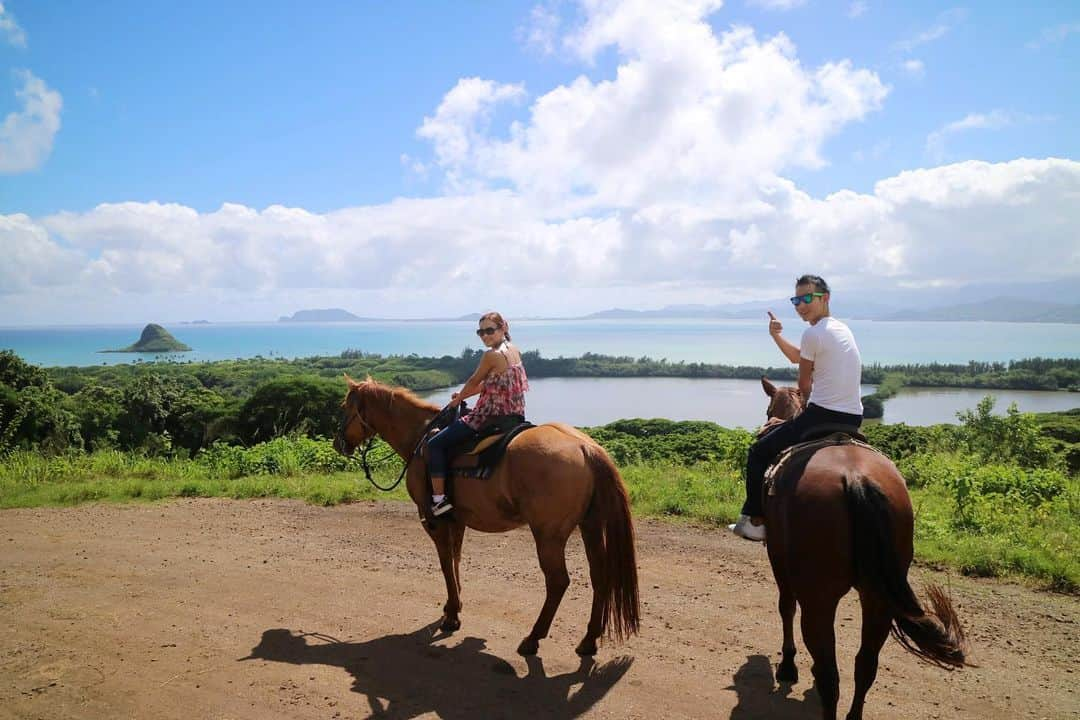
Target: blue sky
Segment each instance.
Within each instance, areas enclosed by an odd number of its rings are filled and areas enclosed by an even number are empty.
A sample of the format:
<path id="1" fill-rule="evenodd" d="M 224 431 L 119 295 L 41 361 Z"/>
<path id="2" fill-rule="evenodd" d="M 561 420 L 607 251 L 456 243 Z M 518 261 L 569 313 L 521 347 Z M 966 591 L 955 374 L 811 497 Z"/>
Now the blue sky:
<path id="1" fill-rule="evenodd" d="M 766 259 L 800 229 L 819 224 L 843 243 L 864 232 L 876 249 L 849 267 L 835 263 L 834 274 L 863 282 L 962 284 L 976 277 L 926 271 L 949 263 L 947 254 L 912 262 L 950 223 L 971 224 L 955 208 L 971 207 L 971 199 L 936 208 L 933 218 L 900 213 L 911 202 L 938 203 L 942 194 L 919 200 L 898 179 L 889 198 L 875 193 L 877 184 L 916 170 L 936 171 L 918 182 L 977 193 L 991 166 L 1002 177 L 981 218 L 1025 200 L 1058 251 L 1047 270 L 1024 269 L 1019 280 L 1051 280 L 1080 271 L 1074 192 L 1080 146 L 1080 7 L 1073 3 L 959 5 L 779 0 L 671 3 L 517 2 L 284 3 L 32 2 L 4 0 L 0 17 L 0 113 L 9 119 L 0 143 L 0 241 L 14 249 L 15 267 L 0 275 L 0 294 L 10 298 L 0 322 L 50 322 L 63 311 L 43 294 L 93 298 L 79 316 L 88 321 L 116 316 L 136 301 L 169 313 L 169 298 L 213 298 L 213 308 L 242 292 L 236 313 L 285 314 L 308 302 L 356 307 L 357 297 L 378 304 L 423 290 L 403 314 L 420 313 L 442 282 L 486 282 L 470 270 L 469 254 L 524 241 L 533 250 L 496 259 L 503 279 L 524 256 L 548 263 L 551 272 L 533 270 L 462 300 L 462 311 L 519 297 L 558 305 L 572 289 L 590 310 L 616 305 L 710 300 L 716 286 L 770 294 L 769 269 L 787 281 L 788 264 Z M 414 263 L 437 238 L 409 224 L 431 210 L 430 232 L 442 214 L 488 212 L 496 192 L 496 205 L 446 251 L 461 263 Z M 563 144 L 557 120 L 537 113 L 542 100 L 571 96 L 566 107 L 619 119 Z M 337 260 L 369 257 L 404 268 L 399 277 L 354 279 L 329 271 L 297 276 L 294 263 L 305 256 L 329 266 Z M 259 278 L 247 286 L 202 269 L 171 236 L 190 231 L 205 239 L 207 252 L 249 268 Z M 753 32 L 739 41 L 749 78 L 735 90 L 692 75 L 711 62 L 714 76 L 727 74 L 733 58 L 718 51 L 738 27 Z M 702 115 L 701 135 L 738 123 L 740 102 L 752 106 L 765 129 L 737 128 L 726 145 L 695 147 L 694 119 Z M 33 117 L 13 127 L 35 92 L 58 101 L 53 130 Z M 995 222 L 995 244 L 1025 244 L 1023 214 Z M 675 269 L 700 252 L 724 252 L 711 273 L 689 278 Z M 802 107 L 785 108 L 790 91 L 769 88 L 772 73 L 808 88 Z M 589 255 L 576 242 L 596 249 L 622 272 L 591 279 Z M 975 263 L 980 279 L 1017 271 L 1007 256 Z M 661 100 L 656 123 L 675 122 L 651 134 L 652 100 L 672 86 L 682 95 Z M 678 132 L 688 133 L 666 156 L 643 157 Z M 715 160 L 715 185 L 701 168 L 670 173 L 671 167 Z M 224 203 L 248 209 L 252 224 L 219 214 Z M 684 50 L 665 31 L 708 35 Z M 812 236 L 789 265 L 814 264 Z M 1021 158 L 1068 160 L 1064 165 L 1010 166 Z M 266 268 L 251 256 L 261 245 L 282 267 Z M 326 234 L 350 238 L 347 250 L 327 250 Z M 841 189 L 858 195 L 851 203 L 824 202 Z M 631 186 L 654 173 L 662 192 Z M 275 206 L 298 210 L 302 220 L 265 212 Z M 609 142 L 605 156 L 573 158 Z M 461 88 L 465 110 L 451 108 L 454 89 Z M 620 84 L 629 69 L 648 79 Z M 146 265 L 157 269 L 153 278 L 133 275 Z M 830 81 L 819 70 L 846 66 Z M 452 148 L 467 137 L 465 155 Z M 490 84 L 465 87 L 470 77 Z"/>

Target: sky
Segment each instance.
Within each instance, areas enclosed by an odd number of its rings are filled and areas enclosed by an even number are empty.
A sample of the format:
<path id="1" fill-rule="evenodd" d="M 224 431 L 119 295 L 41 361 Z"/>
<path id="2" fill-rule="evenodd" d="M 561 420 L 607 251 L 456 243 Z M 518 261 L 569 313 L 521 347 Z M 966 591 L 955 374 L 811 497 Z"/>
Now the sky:
<path id="1" fill-rule="evenodd" d="M 718 305 L 782 296 L 802 272 L 821 274 L 839 292 L 879 292 L 894 298 L 919 289 L 1068 280 L 1080 275 L 1080 10 L 1074 2 L 948 4 L 862 0 L 673 0 L 490 2 L 70 2 L 0 1 L 0 325 L 272 320 L 304 308 L 342 307 L 364 317 L 434 317 L 496 309 L 509 317 L 577 315 L 613 307 L 644 309 L 687 303 Z"/>

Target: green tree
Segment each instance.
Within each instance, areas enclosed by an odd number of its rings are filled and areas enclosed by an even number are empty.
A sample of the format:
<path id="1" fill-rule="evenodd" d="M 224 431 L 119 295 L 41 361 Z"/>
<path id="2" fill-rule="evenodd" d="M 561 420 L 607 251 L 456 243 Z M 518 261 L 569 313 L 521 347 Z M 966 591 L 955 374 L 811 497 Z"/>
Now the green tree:
<path id="1" fill-rule="evenodd" d="M 297 433 L 313 437 L 318 436 L 331 437 L 337 432 L 341 401 L 344 395 L 344 387 L 341 382 L 314 376 L 301 376 L 274 380 L 260 386 L 244 404 L 239 413 L 239 425 L 242 437 L 249 442 L 261 442 L 280 436 Z"/>
<path id="2" fill-rule="evenodd" d="M 1012 463 L 1028 468 L 1049 467 L 1059 467 L 1062 461 L 1054 452 L 1051 444 L 1042 435 L 1034 414 L 1020 412 L 1015 403 L 1009 405 L 1005 416 L 994 415 L 993 410 L 996 401 L 993 396 L 986 396 L 980 401 L 975 409 L 958 412 L 957 416 L 961 423 L 960 438 L 970 451 L 988 462 L 1005 464 Z"/>

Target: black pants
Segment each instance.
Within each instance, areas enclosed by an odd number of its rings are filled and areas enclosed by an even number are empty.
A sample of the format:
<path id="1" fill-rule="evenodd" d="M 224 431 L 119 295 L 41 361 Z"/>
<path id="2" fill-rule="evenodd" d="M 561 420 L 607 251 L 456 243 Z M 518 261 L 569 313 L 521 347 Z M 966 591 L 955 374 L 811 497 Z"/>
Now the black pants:
<path id="1" fill-rule="evenodd" d="M 748 455 L 746 470 L 746 487 L 747 497 L 742 510 L 743 515 L 760 516 L 764 514 L 761 495 L 765 472 L 770 464 L 786 449 L 798 443 L 804 435 L 815 426 L 830 424 L 838 424 L 849 425 L 856 428 L 861 426 L 862 415 L 851 414 L 826 409 L 811 403 L 804 411 L 793 419 L 777 425 L 772 428 L 751 445 Z"/>

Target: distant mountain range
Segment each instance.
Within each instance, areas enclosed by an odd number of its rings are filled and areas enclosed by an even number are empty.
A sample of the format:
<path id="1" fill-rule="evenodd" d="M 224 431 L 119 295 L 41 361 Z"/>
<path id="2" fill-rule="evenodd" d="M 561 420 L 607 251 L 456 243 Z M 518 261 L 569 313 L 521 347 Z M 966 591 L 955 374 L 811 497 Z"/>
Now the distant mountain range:
<path id="1" fill-rule="evenodd" d="M 847 318 L 883 321 L 982 321 L 1017 322 L 1080 323 L 1080 305 L 1068 305 L 1004 297 L 999 297 L 980 302 L 900 311 L 893 307 L 869 304 L 862 306 L 850 302 L 844 303 L 833 302 L 831 306 L 834 315 Z M 719 319 L 761 319 L 769 309 L 775 312 L 787 306 L 786 298 L 766 303 L 754 303 L 752 307 L 710 306 L 669 306 L 656 310 L 639 311 L 623 309 L 612 309 L 586 315 L 585 319 L 684 318 Z"/>
<path id="2" fill-rule="evenodd" d="M 888 320 L 934 321 L 968 321 L 991 320 L 1006 322 L 1080 323 L 1080 305 L 1069 305 L 1020 299 L 1008 297 L 999 297 L 981 302 L 946 306 L 923 311 L 897 313 L 881 319 Z"/>
<path id="3" fill-rule="evenodd" d="M 328 309 L 309 309 L 297 311 L 291 316 L 283 316 L 279 318 L 279 322 L 350 322 L 374 320 L 376 318 L 370 318 L 360 317 L 340 308 L 330 308 Z"/>
<path id="4" fill-rule="evenodd" d="M 834 293 L 831 303 L 832 314 L 842 318 L 888 321 L 972 321 L 1080 323 L 1080 277 L 1041 283 L 987 284 L 950 288 L 912 288 L 868 292 Z M 519 319 L 762 319 L 769 311 L 791 313 L 788 297 L 766 300 L 713 305 L 699 304 L 670 305 L 659 309 L 641 310 L 614 308 L 575 317 Z M 358 317 L 342 308 L 316 310 L 301 310 L 288 317 L 279 318 L 283 322 L 353 322 L 377 319 Z M 470 313 L 456 317 L 424 318 L 428 320 L 477 320 L 482 313 Z M 1046 297 L 1054 298 L 1056 302 L 1044 301 Z"/>

